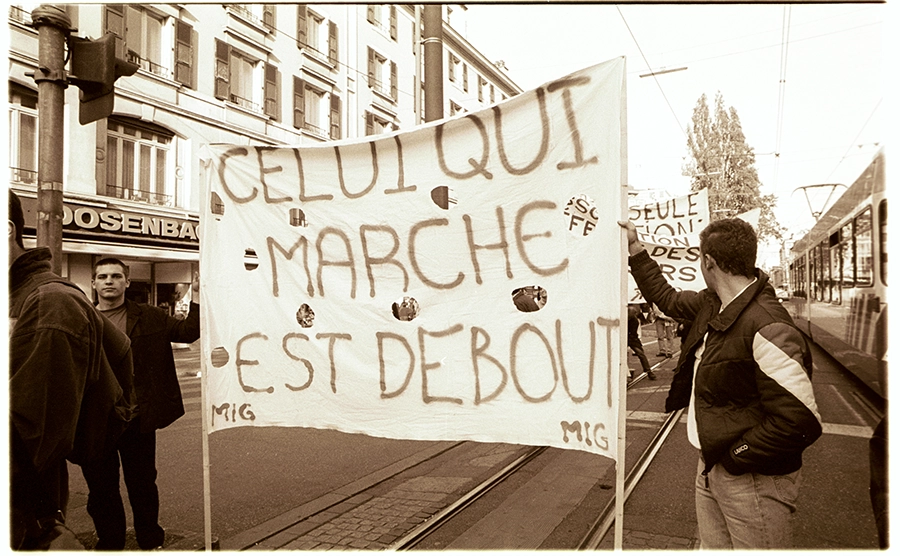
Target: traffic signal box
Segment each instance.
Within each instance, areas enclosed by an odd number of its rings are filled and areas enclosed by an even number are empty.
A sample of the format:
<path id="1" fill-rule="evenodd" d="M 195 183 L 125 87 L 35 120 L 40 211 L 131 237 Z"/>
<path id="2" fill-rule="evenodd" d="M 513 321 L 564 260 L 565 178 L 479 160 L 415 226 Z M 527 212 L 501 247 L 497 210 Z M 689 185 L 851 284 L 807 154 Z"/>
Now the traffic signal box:
<path id="1" fill-rule="evenodd" d="M 69 44 L 71 55 L 71 69 L 69 81 L 80 89 L 80 99 L 79 122 L 83 125 L 107 117 L 112 113 L 114 104 L 114 83 L 120 77 L 133 75 L 138 69 L 138 65 L 116 57 L 116 39 L 120 40 L 115 34 L 109 33 L 102 38 L 95 40 L 72 37 Z"/>

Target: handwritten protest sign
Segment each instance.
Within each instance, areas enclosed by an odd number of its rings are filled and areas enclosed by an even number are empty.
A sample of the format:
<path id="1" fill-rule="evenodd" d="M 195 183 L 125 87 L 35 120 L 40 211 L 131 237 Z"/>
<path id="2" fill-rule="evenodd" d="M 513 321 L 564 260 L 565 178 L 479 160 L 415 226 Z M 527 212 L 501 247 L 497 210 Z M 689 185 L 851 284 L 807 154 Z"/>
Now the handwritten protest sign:
<path id="1" fill-rule="evenodd" d="M 471 440 L 555 446 L 615 457 L 619 382 L 622 258 L 619 226 L 624 210 L 624 59 L 615 59 L 559 79 L 483 111 L 389 135 L 306 148 L 208 145 L 201 253 L 204 374 L 210 432 L 237 426 L 303 426 L 396 438 L 430 440 Z"/>
<path id="2" fill-rule="evenodd" d="M 658 262 L 664 275 L 672 286 L 679 290 L 687 290 L 698 291 L 706 287 L 699 268 L 699 233 L 709 222 L 708 190 L 704 189 L 684 196 L 629 206 L 629 219 L 635 224 L 641 241 L 647 249 L 650 256 Z M 645 301 L 633 278 L 629 272 L 628 277 L 628 303 L 641 303 Z"/>

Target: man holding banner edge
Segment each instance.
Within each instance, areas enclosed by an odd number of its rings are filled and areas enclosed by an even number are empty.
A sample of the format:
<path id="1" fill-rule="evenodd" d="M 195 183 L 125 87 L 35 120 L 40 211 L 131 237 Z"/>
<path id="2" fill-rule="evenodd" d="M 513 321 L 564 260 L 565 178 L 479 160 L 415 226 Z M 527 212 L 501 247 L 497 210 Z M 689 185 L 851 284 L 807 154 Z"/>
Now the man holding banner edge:
<path id="1" fill-rule="evenodd" d="M 723 219 L 710 224 L 700 234 L 701 272 L 708 287 L 700 292 L 674 290 L 641 244 L 633 222 L 618 222 L 627 232 L 630 270 L 643 296 L 672 318 L 690 321 L 666 404 L 667 413 L 688 406 L 688 439 L 700 450 L 695 502 L 702 549 L 792 548 L 791 516 L 798 493 L 802 451 L 821 435 L 822 427 L 811 385 L 812 360 L 806 341 L 778 301 L 765 273 L 755 267 L 757 238 L 751 225 L 739 219 Z"/>

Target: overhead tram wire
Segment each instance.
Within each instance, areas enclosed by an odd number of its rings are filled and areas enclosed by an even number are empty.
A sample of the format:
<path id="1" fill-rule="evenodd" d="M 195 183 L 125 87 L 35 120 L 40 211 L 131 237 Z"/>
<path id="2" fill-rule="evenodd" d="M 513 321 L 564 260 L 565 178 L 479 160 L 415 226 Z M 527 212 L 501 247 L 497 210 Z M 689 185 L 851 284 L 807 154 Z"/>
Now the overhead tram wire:
<path id="1" fill-rule="evenodd" d="M 869 115 L 857 134 L 851 142 L 846 151 L 837 164 L 828 175 L 826 181 L 830 180 L 832 175 L 834 174 L 846 158 L 853 146 L 857 144 L 857 140 L 865 129 L 880 106 L 883 98 L 879 98 L 879 99 L 872 111 Z"/>
<path id="2" fill-rule="evenodd" d="M 636 38 L 619 6 L 617 4 L 616 8 L 622 20 L 633 40 L 650 72 L 652 72 L 652 68 L 639 43 Z M 679 129 L 685 136 L 687 139 L 687 134 L 685 128 L 681 125 L 680 121 L 655 74 L 651 74 L 677 124 Z"/>
<path id="3" fill-rule="evenodd" d="M 776 121 L 775 155 L 774 166 L 774 184 L 777 188 L 780 156 L 784 117 L 785 92 L 787 77 L 788 48 L 789 44 L 790 28 L 791 6 L 787 4 L 784 8 L 782 31 L 781 57 L 780 64 L 778 103 Z"/>

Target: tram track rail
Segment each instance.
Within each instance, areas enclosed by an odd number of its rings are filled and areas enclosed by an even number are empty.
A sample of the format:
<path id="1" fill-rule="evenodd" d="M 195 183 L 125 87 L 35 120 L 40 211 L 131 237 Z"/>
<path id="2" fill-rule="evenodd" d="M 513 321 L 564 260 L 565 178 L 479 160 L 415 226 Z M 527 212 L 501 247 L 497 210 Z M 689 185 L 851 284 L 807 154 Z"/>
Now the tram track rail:
<path id="1" fill-rule="evenodd" d="M 493 475 L 466 493 L 454 502 L 421 524 L 393 543 L 387 550 L 411 550 L 455 516 L 499 486 L 511 476 L 546 450 L 546 446 L 531 448 Z M 624 496 L 626 500 L 642 477 L 679 419 L 684 410 L 679 410 L 670 414 L 655 435 L 650 444 L 629 472 L 626 480 Z M 615 516 L 615 494 L 577 547 L 577 549 L 595 549 L 614 522 Z M 647 373 L 642 372 L 628 382 L 626 388 L 630 389 L 647 377 Z M 658 363 L 655 368 L 662 364 Z"/>

